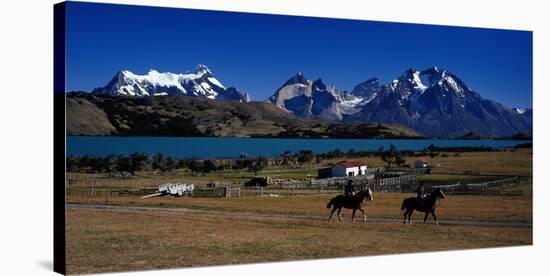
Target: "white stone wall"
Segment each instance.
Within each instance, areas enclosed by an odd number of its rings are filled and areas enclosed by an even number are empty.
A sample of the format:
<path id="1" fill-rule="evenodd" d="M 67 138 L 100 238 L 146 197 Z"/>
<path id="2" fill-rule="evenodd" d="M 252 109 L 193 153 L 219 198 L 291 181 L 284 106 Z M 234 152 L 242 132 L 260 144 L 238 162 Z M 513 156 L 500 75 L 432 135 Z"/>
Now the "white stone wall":
<path id="1" fill-rule="evenodd" d="M 352 176 L 356 176 L 359 175 L 359 171 L 361 170 L 361 175 L 365 175 L 366 173 L 367 166 L 355 167 L 347 168 L 341 165 L 342 164 L 338 164 L 333 167 L 332 168 L 332 176 L 335 177 L 341 177 L 350 176 L 350 173 L 353 173 Z"/>

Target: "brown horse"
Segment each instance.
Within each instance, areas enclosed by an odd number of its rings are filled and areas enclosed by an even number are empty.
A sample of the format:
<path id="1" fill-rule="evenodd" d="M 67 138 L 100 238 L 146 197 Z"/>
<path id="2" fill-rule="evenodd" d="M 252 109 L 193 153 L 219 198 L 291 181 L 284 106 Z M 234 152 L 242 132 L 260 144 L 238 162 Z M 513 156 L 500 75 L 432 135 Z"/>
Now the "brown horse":
<path id="1" fill-rule="evenodd" d="M 403 211 L 404 219 L 403 223 L 405 224 L 408 218 L 409 225 L 411 222 L 411 216 L 414 211 L 417 210 L 425 213 L 424 219 L 424 223 L 425 223 L 429 214 L 431 213 L 434 219 L 436 224 L 438 225 L 437 218 L 435 214 L 435 210 L 437 203 L 439 199 L 443 199 L 445 196 L 443 192 L 440 188 L 436 188 L 430 193 L 426 196 L 424 200 L 424 204 L 423 208 L 420 208 L 417 198 L 413 197 L 408 198 L 404 200 L 402 204 L 401 209 Z"/>
<path id="2" fill-rule="evenodd" d="M 342 208 L 353 209 L 352 216 L 352 222 L 356 222 L 354 221 L 356 210 L 362 211 L 363 215 L 363 220 L 366 221 L 366 214 L 362 207 L 366 200 L 373 201 L 372 189 L 366 189 L 368 190 L 363 190 L 352 196 L 339 195 L 331 199 L 327 205 L 327 208 L 333 208 L 329 217 L 328 221 L 330 222 L 335 211 L 338 209 L 338 213 L 337 214 L 340 221 L 343 221 L 340 214 Z"/>

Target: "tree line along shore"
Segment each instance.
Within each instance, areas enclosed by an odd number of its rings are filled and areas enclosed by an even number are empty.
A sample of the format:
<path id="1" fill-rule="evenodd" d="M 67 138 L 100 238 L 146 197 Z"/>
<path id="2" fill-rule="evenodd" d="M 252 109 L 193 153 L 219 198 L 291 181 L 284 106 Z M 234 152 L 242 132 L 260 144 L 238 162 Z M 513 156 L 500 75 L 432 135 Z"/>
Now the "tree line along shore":
<path id="1" fill-rule="evenodd" d="M 68 172 L 93 173 L 105 173 L 112 177 L 126 177 L 135 175 L 143 171 L 155 171 L 163 175 L 179 169 L 184 169 L 194 173 L 208 173 L 217 171 L 236 170 L 247 170 L 255 174 L 267 168 L 274 167 L 300 168 L 307 165 L 311 166 L 320 165 L 324 160 L 361 158 L 368 157 L 380 158 L 386 167 L 410 167 L 410 164 L 405 164 L 405 157 L 456 157 L 465 152 L 479 152 L 512 151 L 522 148 L 532 147 L 532 143 L 518 144 L 513 148 L 496 148 L 483 146 L 477 147 L 439 147 L 432 144 L 421 150 L 397 150 L 393 144 L 386 149 L 382 147 L 376 150 L 359 151 L 355 150 L 342 151 L 337 149 L 323 153 L 316 153 L 311 150 L 301 150 L 297 152 L 286 151 L 276 157 L 250 156 L 242 152 L 239 157 L 231 159 L 222 159 L 210 158 L 206 159 L 192 158 L 179 158 L 171 156 L 166 156 L 161 153 L 150 154 L 141 152 L 135 152 L 128 154 L 113 154 L 103 157 L 95 155 L 71 155 L 66 158 L 66 167 Z"/>

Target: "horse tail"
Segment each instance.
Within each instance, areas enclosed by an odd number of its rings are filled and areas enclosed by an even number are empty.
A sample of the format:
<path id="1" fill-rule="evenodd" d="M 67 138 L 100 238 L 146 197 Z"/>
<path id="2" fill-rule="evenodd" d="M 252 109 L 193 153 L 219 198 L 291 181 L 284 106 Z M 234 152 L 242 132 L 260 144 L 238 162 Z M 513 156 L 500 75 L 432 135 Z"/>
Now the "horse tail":
<path id="1" fill-rule="evenodd" d="M 330 209 L 333 204 L 334 199 L 331 199 L 328 203 L 326 207 Z"/>
<path id="2" fill-rule="evenodd" d="M 407 199 L 403 200 L 403 202 L 401 206 L 401 210 L 404 211 L 405 211 L 406 207 L 406 200 Z"/>

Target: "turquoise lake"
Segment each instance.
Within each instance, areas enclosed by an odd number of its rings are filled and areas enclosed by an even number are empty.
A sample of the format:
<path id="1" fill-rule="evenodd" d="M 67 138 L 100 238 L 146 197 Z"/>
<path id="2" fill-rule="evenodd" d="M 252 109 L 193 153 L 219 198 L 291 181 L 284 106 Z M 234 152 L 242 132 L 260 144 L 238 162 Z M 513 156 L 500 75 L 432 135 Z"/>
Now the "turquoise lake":
<path id="1" fill-rule="evenodd" d="M 322 153 L 337 149 L 342 151 L 355 150 L 376 150 L 382 147 L 387 148 L 392 143 L 400 150 L 420 150 L 432 144 L 443 147 L 468 146 L 484 146 L 497 148 L 510 147 L 529 141 L 505 140 L 418 140 L 396 139 L 308 139 L 252 138 L 214 137 L 100 137 L 68 136 L 67 141 L 67 155 L 91 155 L 106 156 L 110 154 L 126 154 L 134 152 L 155 153 L 159 152 L 165 155 L 181 158 L 231 158 L 238 157 L 242 152 L 252 156 L 260 156 L 271 157 L 278 156 L 288 150 L 294 152 L 304 149 L 313 151 L 317 153 Z"/>

